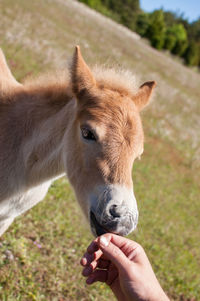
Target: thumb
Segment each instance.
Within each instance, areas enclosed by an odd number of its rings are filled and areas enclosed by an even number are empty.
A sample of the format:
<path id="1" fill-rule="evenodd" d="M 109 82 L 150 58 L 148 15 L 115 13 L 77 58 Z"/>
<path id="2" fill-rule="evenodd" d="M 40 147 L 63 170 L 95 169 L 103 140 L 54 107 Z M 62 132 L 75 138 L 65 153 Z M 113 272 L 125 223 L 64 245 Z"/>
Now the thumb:
<path id="1" fill-rule="evenodd" d="M 100 236 L 98 240 L 98 244 L 103 253 L 106 257 L 108 259 L 116 266 L 119 270 L 126 269 L 128 263 L 129 265 L 130 263 L 130 261 L 118 246 L 114 245 L 111 241 L 111 237 L 101 236 Z"/>

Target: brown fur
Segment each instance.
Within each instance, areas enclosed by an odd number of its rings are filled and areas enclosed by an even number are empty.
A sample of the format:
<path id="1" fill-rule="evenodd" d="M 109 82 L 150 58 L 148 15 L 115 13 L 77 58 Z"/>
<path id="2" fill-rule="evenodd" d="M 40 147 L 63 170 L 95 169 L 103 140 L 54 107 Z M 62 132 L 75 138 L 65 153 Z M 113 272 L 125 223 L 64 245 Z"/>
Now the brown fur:
<path id="1" fill-rule="evenodd" d="M 138 89 L 134 78 L 130 73 L 121 71 L 117 72 L 113 69 L 97 68 L 92 72 L 82 58 L 79 47 L 77 45 L 71 67 L 69 70 L 28 80 L 22 85 L 16 82 L 7 66 L 4 56 L 0 52 L 0 184 L 0 204 L 6 199 L 9 203 L 17 195 L 24 197 L 25 192 L 66 172 L 84 211 L 88 212 L 87 204 L 88 193 L 98 185 L 120 184 L 130 189 L 132 185 L 131 169 L 135 158 L 141 155 L 143 148 L 143 131 L 139 111 L 148 104 L 155 82 L 147 82 Z M 97 136 L 97 141 L 93 144 L 82 140 L 80 127 L 88 126 Z"/>

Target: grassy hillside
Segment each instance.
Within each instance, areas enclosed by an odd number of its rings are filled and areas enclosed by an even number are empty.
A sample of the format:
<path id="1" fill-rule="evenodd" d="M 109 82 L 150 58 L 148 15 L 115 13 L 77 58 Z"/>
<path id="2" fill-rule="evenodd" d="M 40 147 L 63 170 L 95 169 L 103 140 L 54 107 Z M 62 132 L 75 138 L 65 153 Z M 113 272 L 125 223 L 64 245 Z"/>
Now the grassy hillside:
<path id="1" fill-rule="evenodd" d="M 197 300 L 200 293 L 199 277 L 200 259 L 199 237 L 200 229 L 200 186 L 199 182 L 200 170 L 200 75 L 183 66 L 172 58 L 151 48 L 135 34 L 75 1 L 63 0 L 0 0 L 0 42 L 15 76 L 20 80 L 30 75 L 36 75 L 44 70 L 63 67 L 72 54 L 75 45 L 80 44 L 86 61 L 91 64 L 100 63 L 121 66 L 135 72 L 141 80 L 157 80 L 158 86 L 154 101 L 143 114 L 143 120 L 146 138 L 144 154 L 141 161 L 135 163 L 133 169 L 135 192 L 140 211 L 138 230 L 129 236 L 142 244 L 146 250 L 160 281 L 172 300 Z M 105 286 L 100 284 L 87 288 L 80 274 L 79 260 L 92 236 L 76 202 L 72 190 L 65 179 L 61 179 L 52 186 L 45 200 L 16 221 L 1 239 L 0 248 L 0 300 L 28 300 L 60 300 L 112 300 L 113 296 Z"/>

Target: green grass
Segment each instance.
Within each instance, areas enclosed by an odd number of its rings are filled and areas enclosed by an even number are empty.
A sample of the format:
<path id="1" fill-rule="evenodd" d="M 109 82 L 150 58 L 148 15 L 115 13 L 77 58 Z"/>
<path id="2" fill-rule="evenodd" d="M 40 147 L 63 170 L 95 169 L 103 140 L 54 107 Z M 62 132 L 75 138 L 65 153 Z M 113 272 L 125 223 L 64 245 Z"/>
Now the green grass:
<path id="1" fill-rule="evenodd" d="M 200 76 L 161 53 L 151 49 L 143 41 L 134 39 L 127 33 L 123 33 L 112 23 L 95 15 L 91 15 L 89 10 L 78 3 L 67 1 L 36 0 L 31 2 L 23 0 L 2 0 L 0 4 L 0 25 L 1 45 L 5 52 L 12 70 L 19 81 L 30 75 L 37 75 L 40 71 L 65 65 L 66 57 L 71 55 L 75 44 L 80 44 L 87 61 L 91 63 L 111 62 L 129 69 L 138 74 L 142 80 L 156 80 L 158 84 L 156 99 L 143 114 L 143 118 L 146 140 L 142 160 L 134 163 L 133 172 L 134 187 L 140 213 L 138 230 L 129 236 L 142 244 L 151 260 L 156 273 L 162 285 L 172 300 L 198 300 L 200 295 L 199 277 L 200 255 L 199 249 L 200 217 L 199 198 L 200 194 L 199 175 L 199 120 L 200 109 L 199 102 L 200 92 L 199 88 Z M 114 300 L 111 292 L 102 284 L 96 284 L 88 288 L 81 274 L 80 259 L 92 237 L 88 226 L 81 213 L 71 188 L 64 177 L 53 184 L 45 200 L 16 220 L 0 240 L 0 300 L 28 300 L 54 300 L 58 301 L 69 300 Z M 14 260 L 9 259 L 8 250 L 13 254 Z"/>
<path id="2" fill-rule="evenodd" d="M 81 268 L 79 264 L 80 259 L 88 243 L 92 238 L 88 227 L 77 205 L 71 189 L 66 179 L 63 178 L 55 183 L 51 188 L 47 197 L 46 201 L 40 204 L 21 218 L 19 218 L 2 239 L 1 255 L 7 250 L 11 250 L 14 256 L 14 261 L 10 261 L 3 254 L 0 262 L 1 267 L 0 272 L 1 285 L 0 298 L 2 300 L 88 300 L 88 295 L 91 296 L 90 300 L 98 300 L 102 295 L 102 300 L 106 300 L 109 295 L 108 290 L 102 289 L 102 285 L 98 285 L 98 288 L 87 289 L 81 274 Z"/>
<path id="3" fill-rule="evenodd" d="M 63 300 L 102 300 L 107 300 L 113 296 L 104 285 L 96 285 L 92 288 L 86 288 L 79 264 L 80 259 L 92 237 L 88 227 L 78 207 L 71 189 L 67 181 L 64 178 L 53 184 L 45 200 L 16 221 L 2 238 L 0 279 L 1 287 L 0 296 L 2 300 Z M 136 195 L 140 211 L 140 221 L 137 232 L 129 236 L 142 244 L 146 250 L 160 281 L 173 300 L 180 300 L 181 295 L 197 299 L 200 293 L 198 274 L 200 259 L 198 241 L 200 229 L 199 220 L 199 186 L 193 180 L 191 174 L 183 164 L 173 160 L 179 154 L 174 154 L 168 145 L 153 138 L 147 140 L 143 159 L 134 164 L 133 175 Z M 9 261 L 5 255 L 5 250 L 10 250 L 14 256 L 14 261 Z M 166 156 L 158 157 L 161 152 Z M 156 146 L 152 149 L 152 144 Z"/>

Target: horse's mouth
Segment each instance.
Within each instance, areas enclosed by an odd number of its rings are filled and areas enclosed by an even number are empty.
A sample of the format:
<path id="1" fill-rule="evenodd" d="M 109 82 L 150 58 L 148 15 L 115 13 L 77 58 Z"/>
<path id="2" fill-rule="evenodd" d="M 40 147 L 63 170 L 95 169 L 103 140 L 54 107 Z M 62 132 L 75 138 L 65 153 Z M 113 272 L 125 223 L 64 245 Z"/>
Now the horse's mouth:
<path id="1" fill-rule="evenodd" d="M 95 236 L 99 236 L 106 233 L 110 232 L 101 225 L 99 223 L 96 218 L 94 213 L 91 210 L 90 212 L 90 222 L 92 231 Z"/>
<path id="2" fill-rule="evenodd" d="M 112 220 L 111 219 L 106 221 L 105 220 L 100 224 L 97 219 L 93 211 L 90 211 L 90 224 L 92 232 L 95 235 L 93 236 L 98 236 L 102 235 L 106 233 L 113 233 L 118 235 L 125 236 L 127 235 L 136 228 L 137 222 L 133 223 L 133 219 L 130 215 L 124 216 L 120 219 L 121 218 L 117 217 Z"/>

